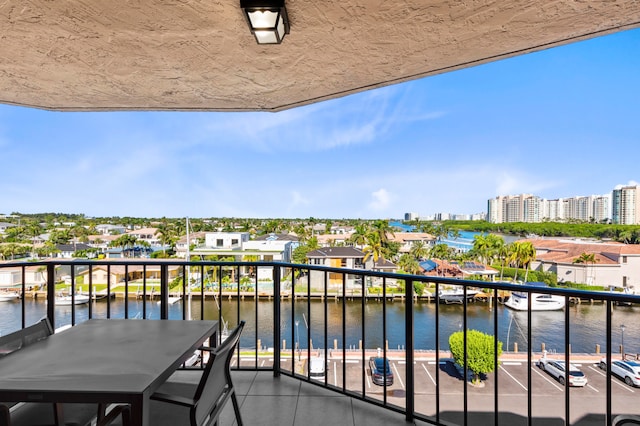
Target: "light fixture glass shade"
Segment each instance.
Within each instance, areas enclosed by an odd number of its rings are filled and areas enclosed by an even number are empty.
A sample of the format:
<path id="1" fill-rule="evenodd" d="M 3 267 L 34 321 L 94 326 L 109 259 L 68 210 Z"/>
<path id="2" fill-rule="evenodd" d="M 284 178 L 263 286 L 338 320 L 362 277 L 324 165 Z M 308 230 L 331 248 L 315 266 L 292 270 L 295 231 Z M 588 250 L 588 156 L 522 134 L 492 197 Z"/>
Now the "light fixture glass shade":
<path id="1" fill-rule="evenodd" d="M 254 32 L 254 35 L 259 45 L 260 44 L 277 44 L 278 42 L 278 38 L 275 32 L 269 31 L 262 31 L 258 30 Z"/>
<path id="2" fill-rule="evenodd" d="M 287 13 L 284 4 L 284 0 L 241 0 L 241 6 L 251 30 L 255 37 L 258 44 L 277 44 L 281 43 L 285 35 L 289 33 L 289 25 Z"/>
<path id="3" fill-rule="evenodd" d="M 279 16 L 278 12 L 268 10 L 266 11 L 257 10 L 253 11 L 248 11 L 247 14 L 251 23 L 252 28 L 256 29 L 261 28 L 275 28 Z"/>

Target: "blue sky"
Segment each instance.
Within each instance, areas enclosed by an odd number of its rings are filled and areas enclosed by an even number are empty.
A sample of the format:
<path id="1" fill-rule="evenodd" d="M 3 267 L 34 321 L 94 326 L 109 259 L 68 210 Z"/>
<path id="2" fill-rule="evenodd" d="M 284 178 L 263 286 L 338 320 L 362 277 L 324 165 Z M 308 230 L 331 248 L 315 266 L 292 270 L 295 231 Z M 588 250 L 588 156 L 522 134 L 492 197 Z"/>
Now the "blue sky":
<path id="1" fill-rule="evenodd" d="M 640 180 L 640 30 L 634 30 L 277 113 L 217 113 L 169 112 L 63 113 L 0 105 L 0 153 L 3 177 L 0 181 L 0 214 L 49 212 L 82 213 L 91 216 L 303 218 L 401 218 L 407 211 L 426 216 L 437 212 L 474 213 L 486 211 L 487 199 L 500 195 L 531 193 L 547 198 L 610 193 L 614 186 Z"/>

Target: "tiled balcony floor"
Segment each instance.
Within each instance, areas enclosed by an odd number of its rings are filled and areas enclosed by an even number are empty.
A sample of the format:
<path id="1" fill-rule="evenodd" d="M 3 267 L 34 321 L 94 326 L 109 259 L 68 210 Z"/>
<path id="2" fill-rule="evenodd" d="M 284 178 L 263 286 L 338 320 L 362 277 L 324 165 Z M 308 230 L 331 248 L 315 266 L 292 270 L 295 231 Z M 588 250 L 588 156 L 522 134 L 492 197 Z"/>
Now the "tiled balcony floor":
<path id="1" fill-rule="evenodd" d="M 232 375 L 241 407 L 242 420 L 246 426 L 351 426 L 406 425 L 404 415 L 390 411 L 362 401 L 286 376 L 274 378 L 272 372 L 233 371 Z M 232 405 L 229 401 L 220 419 L 219 426 L 229 426 L 236 425 Z"/>

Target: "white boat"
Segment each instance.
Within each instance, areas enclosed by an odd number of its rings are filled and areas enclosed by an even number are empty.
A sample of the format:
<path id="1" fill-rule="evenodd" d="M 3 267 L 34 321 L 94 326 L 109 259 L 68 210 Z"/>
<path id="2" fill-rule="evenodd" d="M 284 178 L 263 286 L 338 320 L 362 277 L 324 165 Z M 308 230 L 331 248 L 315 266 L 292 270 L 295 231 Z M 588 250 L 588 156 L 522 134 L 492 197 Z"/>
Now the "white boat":
<path id="1" fill-rule="evenodd" d="M 180 301 L 182 297 L 178 296 L 169 296 L 168 299 L 168 304 L 171 305 L 172 305 Z M 157 304 L 160 305 L 161 303 L 161 301 L 157 301 Z"/>
<path id="2" fill-rule="evenodd" d="M 107 297 L 107 291 L 105 288 L 104 290 L 96 291 L 92 292 L 91 296 L 93 300 L 97 300 L 102 299 Z M 90 293 L 86 292 L 79 292 L 81 293 L 77 293 L 88 297 Z M 111 297 L 115 297 L 116 293 L 111 291 L 110 295 Z"/>
<path id="3" fill-rule="evenodd" d="M 19 294 L 18 293 L 10 292 L 0 292 L 0 302 L 5 302 L 17 300 L 19 298 Z"/>
<path id="4" fill-rule="evenodd" d="M 545 311 L 560 310 L 564 308 L 565 304 L 565 297 L 558 295 L 539 293 L 531 293 L 531 311 Z M 505 306 L 514 310 L 521 311 L 528 311 L 528 300 L 529 294 L 526 292 L 513 291 L 508 299 L 505 303 Z M 530 282 L 527 285 L 539 287 L 548 287 L 545 283 Z"/>
<path id="5" fill-rule="evenodd" d="M 56 306 L 66 306 L 74 304 L 78 305 L 79 304 L 84 304 L 89 303 L 90 299 L 88 295 L 79 294 L 75 294 L 75 296 L 70 295 L 56 296 L 55 301 Z"/>
<path id="6" fill-rule="evenodd" d="M 465 296 L 465 292 L 464 287 L 456 286 L 450 289 L 439 289 L 438 294 L 439 300 L 447 304 L 457 303 L 462 304 L 464 300 Z M 473 299 L 476 295 L 480 293 L 479 290 L 467 288 L 466 291 L 466 297 L 468 301 Z"/>

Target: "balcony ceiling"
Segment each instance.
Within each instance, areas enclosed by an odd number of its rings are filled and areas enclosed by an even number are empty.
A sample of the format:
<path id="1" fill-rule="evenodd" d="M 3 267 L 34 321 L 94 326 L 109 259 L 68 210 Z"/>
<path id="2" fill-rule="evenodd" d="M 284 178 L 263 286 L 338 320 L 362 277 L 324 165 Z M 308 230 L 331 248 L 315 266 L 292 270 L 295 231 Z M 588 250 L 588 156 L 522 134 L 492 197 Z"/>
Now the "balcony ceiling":
<path id="1" fill-rule="evenodd" d="M 479 64 L 640 26 L 640 8 L 637 0 L 596 1 L 578 0 L 464 0 L 286 0 L 292 29 L 281 45 L 258 46 L 247 28 L 238 0 L 85 0 L 81 1 L 7 0 L 0 3 L 0 103 L 63 111 L 138 110 L 232 111 L 277 111 Z"/>

